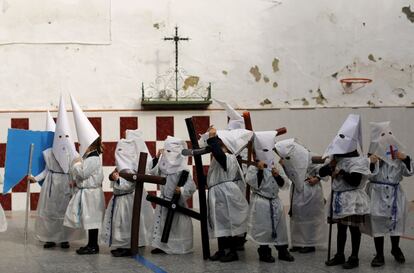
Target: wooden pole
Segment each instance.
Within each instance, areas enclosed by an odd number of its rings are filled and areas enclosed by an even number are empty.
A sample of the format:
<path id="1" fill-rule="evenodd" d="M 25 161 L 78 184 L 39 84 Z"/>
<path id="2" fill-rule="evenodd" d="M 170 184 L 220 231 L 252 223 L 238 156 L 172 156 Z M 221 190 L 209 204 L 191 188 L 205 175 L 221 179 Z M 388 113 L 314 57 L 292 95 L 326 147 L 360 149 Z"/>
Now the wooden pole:
<path id="1" fill-rule="evenodd" d="M 26 180 L 27 186 L 26 205 L 25 221 L 24 236 L 25 245 L 27 244 L 28 238 L 28 223 L 29 219 L 28 219 L 30 207 L 30 182 L 29 178 L 32 174 L 32 161 L 34 148 L 34 144 L 33 143 L 30 145 L 29 162 L 27 176 Z"/>

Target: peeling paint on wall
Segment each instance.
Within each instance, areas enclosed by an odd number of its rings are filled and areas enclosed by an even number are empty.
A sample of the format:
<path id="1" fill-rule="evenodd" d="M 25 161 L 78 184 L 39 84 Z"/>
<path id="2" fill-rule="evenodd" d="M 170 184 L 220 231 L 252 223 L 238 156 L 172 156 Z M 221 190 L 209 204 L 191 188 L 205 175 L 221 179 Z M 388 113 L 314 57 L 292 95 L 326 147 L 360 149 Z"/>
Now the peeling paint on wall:
<path id="1" fill-rule="evenodd" d="M 414 23 L 414 12 L 412 11 L 411 10 L 410 6 L 406 6 L 408 7 L 404 7 L 403 6 L 402 11 L 406 16 L 408 20 L 412 23 Z"/>
<path id="2" fill-rule="evenodd" d="M 319 95 L 311 98 L 315 99 L 316 103 L 320 105 L 324 105 L 324 103 L 328 103 L 328 101 L 321 91 L 319 87 L 316 91 L 318 94 Z"/>
<path id="3" fill-rule="evenodd" d="M 371 107 L 375 107 L 375 105 L 370 99 L 368 102 L 367 100 L 367 105 Z"/>
<path id="4" fill-rule="evenodd" d="M 308 106 L 309 104 L 309 102 L 306 98 L 302 98 L 301 101 L 302 101 L 302 105 L 304 106 Z"/>
<path id="5" fill-rule="evenodd" d="M 255 66 L 250 68 L 250 72 L 253 76 L 254 77 L 256 82 L 259 82 L 262 76 L 262 75 L 259 70 L 258 66 L 257 65 Z"/>
<path id="6" fill-rule="evenodd" d="M 279 59 L 275 58 L 274 59 L 272 63 L 273 72 L 275 73 L 279 71 Z"/>
<path id="7" fill-rule="evenodd" d="M 158 23 L 154 23 L 153 26 L 154 28 L 158 30 L 162 27 L 165 27 L 165 23 L 163 22 L 156 22 Z"/>
<path id="8" fill-rule="evenodd" d="M 369 60 L 375 62 L 376 62 L 375 57 L 374 58 L 373 54 L 369 54 L 368 57 Z"/>
<path id="9" fill-rule="evenodd" d="M 225 70 L 223 70 L 222 73 L 224 75 L 228 75 L 228 72 Z"/>
<path id="10" fill-rule="evenodd" d="M 338 72 L 337 72 L 333 74 L 332 73 L 331 77 L 336 78 L 337 78 L 338 74 Z"/>
<path id="11" fill-rule="evenodd" d="M 264 76 L 263 79 L 265 83 L 267 83 L 271 80 L 266 76 Z"/>
<path id="12" fill-rule="evenodd" d="M 401 88 L 397 88 L 391 91 L 393 92 L 393 93 L 400 98 L 403 98 L 406 94 L 406 93 L 405 89 Z"/>
<path id="13" fill-rule="evenodd" d="M 186 90 L 190 87 L 194 87 L 197 86 L 200 78 L 197 76 L 190 76 L 186 78 L 184 82 L 183 89 Z"/>
<path id="14" fill-rule="evenodd" d="M 278 83 L 277 82 L 273 82 L 273 88 L 277 88 L 278 87 Z"/>
<path id="15" fill-rule="evenodd" d="M 265 99 L 261 102 L 260 103 L 261 106 L 270 105 L 272 104 L 272 101 L 271 101 L 267 98 Z"/>

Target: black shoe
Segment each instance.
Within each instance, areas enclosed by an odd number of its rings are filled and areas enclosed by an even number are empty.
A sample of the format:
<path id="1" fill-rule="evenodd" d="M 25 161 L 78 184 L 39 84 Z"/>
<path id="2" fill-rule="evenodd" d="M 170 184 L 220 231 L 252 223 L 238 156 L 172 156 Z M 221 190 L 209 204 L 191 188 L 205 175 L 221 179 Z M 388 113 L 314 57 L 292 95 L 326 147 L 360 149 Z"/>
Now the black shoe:
<path id="1" fill-rule="evenodd" d="M 239 251 L 244 251 L 245 249 L 244 244 L 248 241 L 243 237 L 237 237 L 237 241 L 236 239 L 237 243 L 236 250 Z"/>
<path id="2" fill-rule="evenodd" d="M 122 249 L 118 249 L 120 250 L 112 254 L 115 257 L 127 257 L 132 256 L 131 249 L 127 248 L 120 248 Z"/>
<path id="3" fill-rule="evenodd" d="M 315 252 L 316 250 L 316 248 L 314 247 L 304 247 L 302 248 L 297 252 L 304 254 L 307 253 Z"/>
<path id="4" fill-rule="evenodd" d="M 296 252 L 302 249 L 302 247 L 293 246 L 293 247 L 288 250 L 291 252 Z"/>
<path id="5" fill-rule="evenodd" d="M 122 249 L 120 248 L 116 248 L 118 249 L 114 249 L 110 250 L 111 254 L 115 255 L 113 254 L 117 252 L 118 252 Z"/>
<path id="6" fill-rule="evenodd" d="M 220 262 L 225 262 L 223 263 L 228 262 L 237 261 L 239 259 L 238 256 L 237 252 L 235 251 L 229 251 L 228 253 L 220 257 Z"/>
<path id="7" fill-rule="evenodd" d="M 214 255 L 209 257 L 210 260 L 213 261 L 218 261 L 220 260 L 223 255 L 224 257 L 224 251 L 217 251 Z"/>
<path id="8" fill-rule="evenodd" d="M 392 250 L 391 253 L 394 257 L 397 262 L 401 264 L 405 263 L 405 258 L 403 253 L 400 248 L 395 249 L 397 250 Z"/>
<path id="9" fill-rule="evenodd" d="M 347 261 L 347 262 L 342 265 L 343 269 L 351 269 L 355 268 L 359 266 L 359 260 L 358 258 L 354 256 L 350 256 Z"/>
<path id="10" fill-rule="evenodd" d="M 261 247 L 259 247 L 257 251 L 259 255 L 259 260 L 265 262 L 269 263 L 273 263 L 275 262 L 275 258 L 271 255 L 271 248 L 269 247 L 265 248 Z"/>
<path id="11" fill-rule="evenodd" d="M 61 244 L 60 242 L 60 246 L 62 249 L 66 249 L 70 248 L 70 244 L 67 242 L 62 242 Z"/>
<path id="12" fill-rule="evenodd" d="M 52 242 L 46 242 L 43 247 L 46 249 L 47 249 L 51 248 L 56 247 L 56 243 Z"/>
<path id="13" fill-rule="evenodd" d="M 93 246 L 95 247 L 87 246 L 86 247 L 82 247 L 77 250 L 76 251 L 77 254 L 81 255 L 85 255 L 98 254 L 99 252 L 99 246 Z"/>
<path id="14" fill-rule="evenodd" d="M 154 248 L 156 249 L 151 250 L 151 254 L 166 254 L 166 252 L 158 248 Z"/>
<path id="15" fill-rule="evenodd" d="M 336 254 L 333 258 L 325 262 L 326 265 L 328 266 L 332 266 L 341 265 L 345 263 L 345 256 L 342 254 Z"/>
<path id="16" fill-rule="evenodd" d="M 278 259 L 281 260 L 285 261 L 292 262 L 294 261 L 294 257 L 291 255 L 287 249 L 283 249 L 285 250 L 279 250 L 278 253 Z"/>
<path id="17" fill-rule="evenodd" d="M 384 257 L 385 256 L 380 256 L 376 255 L 372 261 L 371 264 L 372 267 L 379 267 L 384 265 L 385 264 Z"/>

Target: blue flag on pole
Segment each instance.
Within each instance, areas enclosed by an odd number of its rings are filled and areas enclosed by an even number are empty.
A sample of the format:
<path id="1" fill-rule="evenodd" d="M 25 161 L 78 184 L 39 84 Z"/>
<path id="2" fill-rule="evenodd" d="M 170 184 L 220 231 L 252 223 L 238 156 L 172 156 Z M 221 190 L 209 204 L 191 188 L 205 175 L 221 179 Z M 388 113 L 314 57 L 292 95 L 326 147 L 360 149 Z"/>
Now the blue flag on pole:
<path id="1" fill-rule="evenodd" d="M 33 142 L 34 148 L 32 162 L 32 173 L 34 177 L 44 170 L 45 164 L 42 152 L 48 148 L 52 147 L 54 135 L 54 132 L 42 131 L 36 131 L 16 129 L 8 129 L 7 143 L 6 148 L 5 171 L 3 194 L 7 193 L 12 188 L 18 184 L 28 173 L 30 146 Z"/>

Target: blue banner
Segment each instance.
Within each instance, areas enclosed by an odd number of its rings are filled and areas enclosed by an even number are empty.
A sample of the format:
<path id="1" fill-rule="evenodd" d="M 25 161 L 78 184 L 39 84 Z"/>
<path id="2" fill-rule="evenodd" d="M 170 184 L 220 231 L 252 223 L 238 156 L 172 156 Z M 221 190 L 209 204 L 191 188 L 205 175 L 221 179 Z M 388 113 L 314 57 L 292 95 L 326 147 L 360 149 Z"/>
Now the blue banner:
<path id="1" fill-rule="evenodd" d="M 11 189 L 19 183 L 28 173 L 30 149 L 32 142 L 34 146 L 32 161 L 32 173 L 34 177 L 44 170 L 45 166 L 45 162 L 43 156 L 43 151 L 51 147 L 53 143 L 54 133 L 45 131 L 35 131 L 16 129 L 8 129 L 7 144 L 6 149 L 5 170 L 3 194 L 7 193 Z"/>

